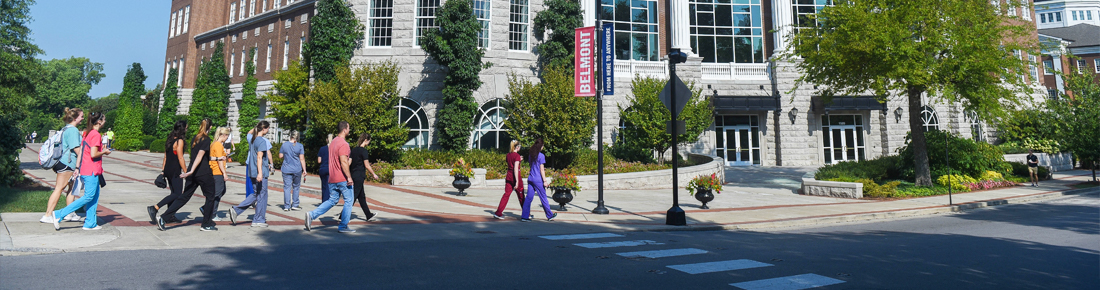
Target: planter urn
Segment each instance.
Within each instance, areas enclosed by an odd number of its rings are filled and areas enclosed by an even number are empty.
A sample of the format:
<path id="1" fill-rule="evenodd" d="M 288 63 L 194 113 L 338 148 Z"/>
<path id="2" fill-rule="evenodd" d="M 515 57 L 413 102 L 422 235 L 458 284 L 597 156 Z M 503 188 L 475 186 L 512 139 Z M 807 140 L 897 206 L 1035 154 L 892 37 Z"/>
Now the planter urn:
<path id="1" fill-rule="evenodd" d="M 712 190 L 698 190 L 698 192 L 694 195 L 696 199 L 702 203 L 701 209 L 708 209 L 710 208 L 706 204 L 714 199 L 714 194 L 713 196 Z"/>
<path id="2" fill-rule="evenodd" d="M 468 194 L 463 191 L 470 187 L 472 183 L 470 181 L 468 176 L 462 175 L 454 175 L 455 179 L 452 183 L 453 187 L 459 190 L 458 196 L 465 196 Z"/>
<path id="3" fill-rule="evenodd" d="M 560 204 L 559 211 L 567 211 L 565 205 L 573 200 L 574 196 L 572 194 L 570 189 L 558 187 L 553 188 L 554 193 L 551 198 L 556 202 Z"/>

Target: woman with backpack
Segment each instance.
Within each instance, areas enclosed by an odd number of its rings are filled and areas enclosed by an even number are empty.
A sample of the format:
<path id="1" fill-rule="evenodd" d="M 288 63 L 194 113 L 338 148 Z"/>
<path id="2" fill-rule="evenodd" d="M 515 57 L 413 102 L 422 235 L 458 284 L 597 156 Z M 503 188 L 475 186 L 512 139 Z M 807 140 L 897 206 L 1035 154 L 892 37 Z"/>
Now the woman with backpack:
<path id="1" fill-rule="evenodd" d="M 71 191 L 70 186 L 70 181 L 76 169 L 81 156 L 77 149 L 81 146 L 81 132 L 75 127 L 85 118 L 82 109 L 78 108 L 65 108 L 65 112 L 62 119 L 66 124 L 58 134 L 60 134 L 60 147 L 64 152 L 56 164 L 52 169 L 56 174 L 55 188 L 48 200 L 46 212 L 40 220 L 43 223 L 53 223 L 49 214 L 53 212 L 62 192 L 65 191 Z M 70 221 L 80 221 L 80 217 L 73 213 L 63 218 Z M 75 199 L 74 194 L 69 194 L 66 199 L 66 205 L 72 204 Z"/>
<path id="2" fill-rule="evenodd" d="M 99 230 L 103 228 L 97 224 L 96 213 L 100 191 L 100 180 L 103 173 L 102 164 L 102 156 L 112 153 L 105 149 L 101 142 L 102 138 L 98 130 L 105 122 L 105 116 L 101 113 L 93 113 L 89 116 L 82 141 L 81 157 L 78 165 L 80 177 L 85 185 L 83 196 L 59 211 L 53 212 L 51 217 L 55 230 L 60 230 L 59 218 L 74 212 L 78 208 L 84 207 L 86 214 L 83 230 Z"/>
<path id="3" fill-rule="evenodd" d="M 183 156 L 184 139 L 187 129 L 187 124 L 186 120 L 179 120 L 174 123 L 173 129 L 168 135 L 165 144 L 165 152 L 164 161 L 162 161 L 162 173 L 166 179 L 170 190 L 170 194 L 154 205 L 147 207 L 147 211 L 152 222 L 159 225 L 158 218 L 158 213 L 161 208 L 170 204 L 182 195 L 184 180 L 180 176 L 185 170 L 185 162 Z M 166 220 L 165 222 L 176 222 L 176 220 Z M 176 219 L 173 215 L 172 219 Z"/>

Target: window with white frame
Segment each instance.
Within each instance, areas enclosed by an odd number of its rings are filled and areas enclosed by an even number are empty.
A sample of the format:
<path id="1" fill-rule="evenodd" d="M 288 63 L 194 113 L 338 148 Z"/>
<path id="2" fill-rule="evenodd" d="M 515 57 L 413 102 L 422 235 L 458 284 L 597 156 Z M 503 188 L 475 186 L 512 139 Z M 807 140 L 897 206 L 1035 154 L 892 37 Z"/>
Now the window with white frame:
<path id="1" fill-rule="evenodd" d="M 278 9 L 281 5 L 282 0 L 275 0 L 273 4 L 273 9 Z"/>
<path id="2" fill-rule="evenodd" d="M 249 0 L 249 4 L 248 17 L 252 17 L 254 14 L 256 1 L 254 0 Z"/>
<path id="3" fill-rule="evenodd" d="M 308 13 L 305 13 L 301 15 L 300 19 L 300 23 L 303 24 L 307 23 L 308 21 Z"/>
<path id="4" fill-rule="evenodd" d="M 1087 61 L 1082 59 L 1078 59 L 1080 60 L 1077 60 L 1077 68 L 1078 74 L 1082 74 L 1086 71 L 1088 70 L 1087 63 Z"/>
<path id="5" fill-rule="evenodd" d="M 1094 69 L 1096 73 L 1100 73 L 1100 58 L 1096 58 L 1098 59 L 1094 59 Z"/>
<path id="6" fill-rule="evenodd" d="M 284 28 L 291 28 L 292 24 L 292 19 L 286 19 L 284 23 Z"/>
<path id="7" fill-rule="evenodd" d="M 1044 75 L 1054 75 L 1055 69 L 1052 60 L 1045 60 L 1043 61 L 1044 71 Z"/>
<path id="8" fill-rule="evenodd" d="M 246 16 L 246 7 L 245 2 L 247 0 L 241 0 L 240 3 L 239 7 L 240 7 L 238 18 L 238 21 L 243 20 Z"/>
<path id="9" fill-rule="evenodd" d="M 509 29 L 509 49 L 519 51 L 528 51 L 529 4 L 528 0 L 510 0 Z"/>
<path id="10" fill-rule="evenodd" d="M 240 65 L 239 76 L 243 76 L 245 72 L 246 68 L 246 62 L 250 51 L 249 51 L 244 48 L 242 48 L 241 57 L 241 61 Z M 255 62 L 253 62 L 254 66 Z"/>
<path id="11" fill-rule="evenodd" d="M 1092 15 L 1092 11 L 1090 10 L 1085 12 L 1087 13 L 1087 20 L 1093 20 Z"/>
<path id="12" fill-rule="evenodd" d="M 300 38 L 298 50 L 299 50 L 299 58 L 297 59 L 301 60 L 303 56 L 304 50 L 303 51 L 304 45 L 305 41 L 306 43 L 306 38 L 303 36 Z M 304 31 L 303 34 L 304 35 Z"/>
<path id="13" fill-rule="evenodd" d="M 164 79 L 162 83 L 164 83 L 166 87 L 167 85 L 167 81 L 169 77 L 171 66 L 170 62 L 168 62 L 167 64 L 166 62 L 165 68 Z"/>
<path id="14" fill-rule="evenodd" d="M 1028 20 L 1028 21 L 1032 20 L 1031 15 L 1032 10 L 1031 9 L 1029 5 L 1025 3 L 1021 7 L 1022 16 L 1024 20 Z"/>
<path id="15" fill-rule="evenodd" d="M 415 17 L 416 24 L 415 37 L 416 37 L 415 44 L 418 47 L 421 43 L 422 38 L 429 30 L 438 29 L 435 21 L 436 11 L 440 5 L 440 0 L 417 0 L 417 9 Z"/>
<path id="16" fill-rule="evenodd" d="M 185 58 L 181 58 L 179 61 L 179 75 L 177 78 L 177 87 L 182 86 L 182 83 L 184 70 L 186 63 Z"/>
<path id="17" fill-rule="evenodd" d="M 700 0 L 690 0 L 689 4 L 690 14 L 690 25 L 691 44 L 693 51 L 703 57 L 703 62 L 714 63 L 764 63 L 763 42 L 762 12 L 759 0 L 749 1 L 732 1 L 738 3 L 744 2 L 749 5 L 735 5 L 726 1 Z"/>
<path id="18" fill-rule="evenodd" d="M 1045 23 L 1047 22 L 1046 15 L 1047 14 L 1042 14 L 1038 15 L 1040 16 L 1040 21 L 1041 23 Z"/>
<path id="19" fill-rule="evenodd" d="M 236 17 L 235 19 L 237 9 L 237 5 L 235 2 L 230 4 L 229 23 L 231 24 L 236 22 Z"/>
<path id="20" fill-rule="evenodd" d="M 814 16 L 823 9 L 828 6 L 834 6 L 834 0 L 791 0 L 792 4 L 793 25 L 796 34 L 801 28 L 809 28 L 818 26 L 818 21 Z M 994 6 L 999 6 L 999 2 L 998 4 Z"/>
<path id="21" fill-rule="evenodd" d="M 190 5 L 189 5 L 184 8 L 183 33 L 187 33 L 189 30 L 190 7 Z"/>
<path id="22" fill-rule="evenodd" d="M 1029 63 L 1028 61 L 1029 67 L 1030 79 L 1031 83 L 1039 83 L 1039 78 L 1038 67 L 1036 66 L 1037 58 L 1035 55 L 1029 55 L 1028 57 L 1029 59 Z"/>
<path id="23" fill-rule="evenodd" d="M 177 20 L 175 34 L 176 36 L 180 35 L 182 30 L 183 25 L 183 10 L 182 8 L 178 10 L 177 15 Z"/>
<path id="24" fill-rule="evenodd" d="M 605 0 L 601 2 L 600 18 L 607 23 L 613 23 L 615 32 L 615 58 L 623 60 L 658 61 L 660 56 L 658 34 L 657 0 Z"/>
<path id="25" fill-rule="evenodd" d="M 272 46 L 269 41 L 269 43 L 267 46 L 266 56 L 265 63 L 265 72 L 270 72 L 271 70 L 271 64 Z"/>
<path id="26" fill-rule="evenodd" d="M 251 56 L 252 69 L 250 72 L 254 74 L 257 72 L 256 69 L 258 66 L 258 47 L 254 45 L 254 47 L 249 51 Z"/>
<path id="27" fill-rule="evenodd" d="M 399 123 L 405 126 L 409 130 L 408 139 L 402 148 L 428 148 L 429 144 L 429 137 L 430 127 L 424 110 L 416 101 L 406 98 L 402 98 L 398 108 L 398 119 Z"/>
<path id="28" fill-rule="evenodd" d="M 283 54 L 282 61 L 282 65 L 281 69 L 285 71 L 288 67 L 289 45 L 289 41 L 288 39 L 284 41 Z"/>
<path id="29" fill-rule="evenodd" d="M 174 11 L 171 15 L 170 19 L 170 23 L 169 38 L 171 38 L 175 36 L 176 25 L 177 15 Z"/>
<path id="30" fill-rule="evenodd" d="M 229 62 L 230 66 L 228 73 L 231 77 L 233 71 L 235 71 L 236 56 L 236 52 L 231 52 L 230 56 L 231 58 Z"/>
<path id="31" fill-rule="evenodd" d="M 473 13 L 481 26 L 481 29 L 478 33 L 478 47 L 489 49 L 491 14 L 491 0 L 473 0 Z"/>
<path id="32" fill-rule="evenodd" d="M 937 114 L 935 110 L 931 107 L 926 105 L 922 106 L 921 117 L 922 122 L 924 131 L 926 132 L 935 130 L 939 130 L 939 126 Z"/>
<path id="33" fill-rule="evenodd" d="M 369 46 L 391 46 L 393 34 L 393 0 L 371 0 L 370 13 L 368 17 L 368 22 L 370 26 L 368 40 Z"/>
<path id="34" fill-rule="evenodd" d="M 1057 12 L 1053 13 L 1055 17 L 1055 22 L 1060 22 L 1062 21 L 1061 14 L 1060 12 Z"/>
<path id="35" fill-rule="evenodd" d="M 1016 16 L 1017 14 L 1017 7 L 1013 6 L 1010 6 L 1007 8 L 1008 16 Z"/>
<path id="36" fill-rule="evenodd" d="M 966 110 L 964 115 L 971 128 L 972 140 L 981 142 L 985 141 L 984 133 L 982 124 L 978 115 L 975 111 Z"/>
<path id="37" fill-rule="evenodd" d="M 509 134 L 509 130 L 504 123 L 507 117 L 507 113 L 503 105 L 503 100 L 498 98 L 490 101 L 481 106 L 475 119 L 475 128 L 471 139 L 473 148 L 478 149 L 495 149 L 508 148 L 509 143 L 512 139 Z"/>
<path id="38" fill-rule="evenodd" d="M 268 0 L 263 0 L 261 10 L 262 12 L 266 12 L 268 5 Z"/>

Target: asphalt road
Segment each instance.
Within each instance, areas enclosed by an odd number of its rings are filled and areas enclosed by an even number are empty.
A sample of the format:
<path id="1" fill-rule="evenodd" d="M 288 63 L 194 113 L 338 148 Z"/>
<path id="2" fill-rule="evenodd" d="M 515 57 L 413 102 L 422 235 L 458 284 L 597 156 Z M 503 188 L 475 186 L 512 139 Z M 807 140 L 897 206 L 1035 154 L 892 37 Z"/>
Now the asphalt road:
<path id="1" fill-rule="evenodd" d="M 621 237 L 556 240 L 535 236 L 495 237 L 492 232 L 478 239 L 306 246 L 90 252 L 0 257 L 0 289 L 43 289 L 70 288 L 93 289 L 328 289 L 332 288 L 389 289 L 799 289 L 800 282 L 810 286 L 835 283 L 813 289 L 1093 289 L 1100 284 L 1100 200 L 1095 196 L 1079 196 L 1037 203 L 1001 206 L 949 215 L 884 222 L 819 228 L 760 232 L 739 231 L 612 233 Z M 643 251 L 671 254 L 676 251 L 696 253 L 661 258 L 625 257 L 619 253 Z"/>

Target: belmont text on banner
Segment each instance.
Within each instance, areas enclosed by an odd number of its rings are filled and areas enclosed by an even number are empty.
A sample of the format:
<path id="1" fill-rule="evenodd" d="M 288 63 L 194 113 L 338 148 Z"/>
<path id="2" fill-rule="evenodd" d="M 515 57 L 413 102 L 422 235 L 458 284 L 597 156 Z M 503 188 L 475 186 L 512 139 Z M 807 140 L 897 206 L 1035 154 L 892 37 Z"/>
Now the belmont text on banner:
<path id="1" fill-rule="evenodd" d="M 595 34 L 595 26 L 590 27 L 584 27 L 575 29 L 575 71 L 574 75 L 575 79 L 575 96 L 584 97 L 595 96 L 596 93 L 595 58 L 594 52 L 596 39 Z"/>

